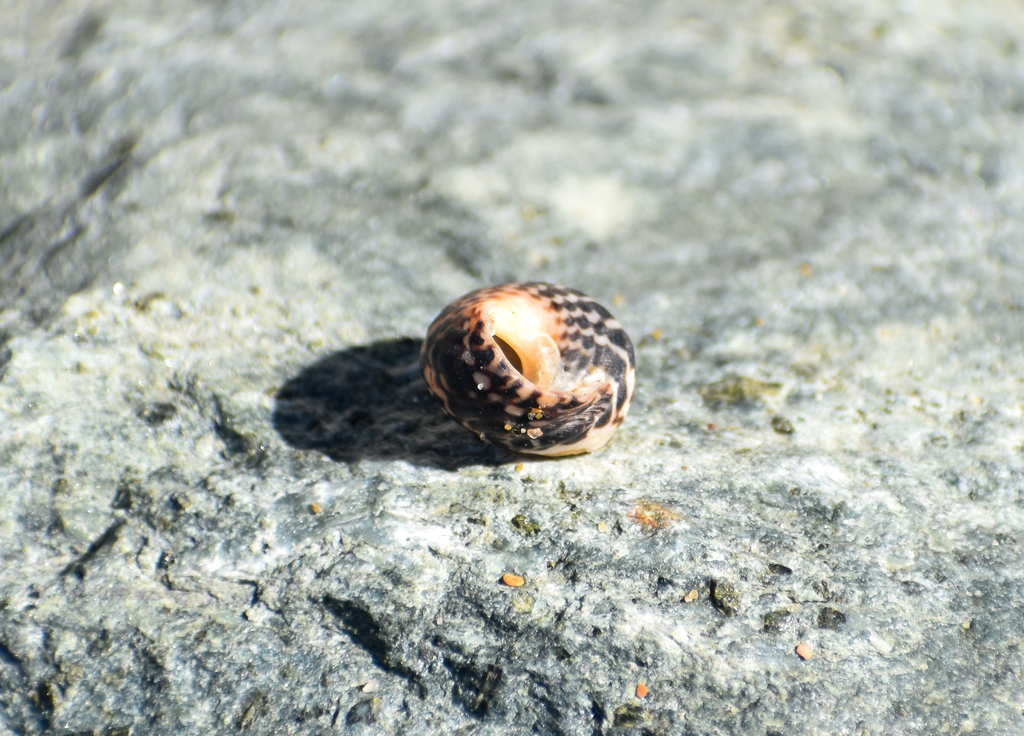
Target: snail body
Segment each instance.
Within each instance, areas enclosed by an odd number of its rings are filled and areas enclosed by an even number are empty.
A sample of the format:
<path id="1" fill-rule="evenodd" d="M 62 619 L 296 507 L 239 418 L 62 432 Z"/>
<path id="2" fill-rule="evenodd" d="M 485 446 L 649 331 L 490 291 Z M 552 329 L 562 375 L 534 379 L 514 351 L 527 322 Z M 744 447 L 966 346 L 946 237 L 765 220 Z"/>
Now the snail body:
<path id="1" fill-rule="evenodd" d="M 443 411 L 487 442 L 520 453 L 560 456 L 594 451 L 604 446 L 626 417 L 635 385 L 635 355 L 632 343 L 619 322 L 605 308 L 579 292 L 560 286 L 541 283 L 515 283 L 484 288 L 465 295 L 445 308 L 430 326 L 421 353 L 421 368 L 430 392 L 442 401 Z"/>

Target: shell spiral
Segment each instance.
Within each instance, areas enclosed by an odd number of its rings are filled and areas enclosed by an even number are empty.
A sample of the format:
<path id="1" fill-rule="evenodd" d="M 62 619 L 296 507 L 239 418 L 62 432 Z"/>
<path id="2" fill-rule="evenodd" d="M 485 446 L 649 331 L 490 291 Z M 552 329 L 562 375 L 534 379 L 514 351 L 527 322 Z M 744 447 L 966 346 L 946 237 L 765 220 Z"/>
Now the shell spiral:
<path id="1" fill-rule="evenodd" d="M 541 283 L 514 283 L 485 288 L 465 295 L 445 308 L 430 326 L 421 352 L 421 368 L 430 392 L 442 401 L 443 411 L 487 442 L 516 452 L 555 456 L 570 455 L 597 450 L 605 445 L 626 417 L 635 385 L 635 355 L 633 345 L 619 322 L 606 309 L 580 292 L 560 286 Z"/>

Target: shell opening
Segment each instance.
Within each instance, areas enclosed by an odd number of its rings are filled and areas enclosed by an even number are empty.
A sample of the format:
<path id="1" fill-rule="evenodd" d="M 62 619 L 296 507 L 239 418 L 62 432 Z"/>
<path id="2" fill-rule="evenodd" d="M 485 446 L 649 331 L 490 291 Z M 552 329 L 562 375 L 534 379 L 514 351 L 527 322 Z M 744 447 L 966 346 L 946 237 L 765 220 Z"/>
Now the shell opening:
<path id="1" fill-rule="evenodd" d="M 542 316 L 535 311 L 516 304 L 496 306 L 490 313 L 490 325 L 493 338 L 513 367 L 529 381 L 542 388 L 550 387 L 554 378 L 562 371 L 561 355 L 555 342 L 545 331 Z"/>
<path id="2" fill-rule="evenodd" d="M 511 345 L 498 335 L 494 335 L 495 340 L 505 357 L 519 373 L 523 373 L 523 362 L 519 355 Z"/>
<path id="3" fill-rule="evenodd" d="M 547 315 L 538 311 L 533 304 L 521 304 L 509 299 L 510 303 L 493 306 L 489 314 L 490 327 L 493 338 L 507 360 L 525 379 L 541 389 L 572 393 L 583 392 L 588 393 L 599 388 L 608 378 L 602 368 L 588 374 L 574 375 L 566 371 L 558 345 L 548 331 Z"/>

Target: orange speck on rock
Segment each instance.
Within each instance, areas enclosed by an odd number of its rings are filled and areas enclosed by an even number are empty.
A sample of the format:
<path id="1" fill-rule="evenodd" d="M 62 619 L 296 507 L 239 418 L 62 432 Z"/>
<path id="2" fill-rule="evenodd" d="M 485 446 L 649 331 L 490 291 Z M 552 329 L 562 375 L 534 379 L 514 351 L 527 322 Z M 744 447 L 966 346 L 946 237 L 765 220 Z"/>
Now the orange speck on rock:
<path id="1" fill-rule="evenodd" d="M 649 691 L 646 685 L 642 682 L 637 685 L 636 690 L 636 696 L 639 698 L 645 698 Z"/>
<path id="2" fill-rule="evenodd" d="M 670 509 L 658 503 L 642 499 L 638 499 L 629 514 L 630 518 L 649 529 L 661 529 L 680 519 L 680 516 Z"/>
<path id="3" fill-rule="evenodd" d="M 518 472 L 522 472 L 524 469 L 524 463 L 520 463 L 515 466 L 515 471 Z"/>
<path id="4" fill-rule="evenodd" d="M 314 515 L 322 513 L 322 508 L 319 504 L 315 503 L 310 503 L 310 510 Z"/>
<path id="5" fill-rule="evenodd" d="M 806 277 L 810 275 L 812 271 L 812 268 L 810 264 L 805 262 L 799 267 L 799 271 L 800 275 Z"/>
<path id="6" fill-rule="evenodd" d="M 510 587 L 521 587 L 524 585 L 525 581 L 523 577 L 510 573 L 506 573 L 501 577 L 504 584 Z"/>
<path id="7" fill-rule="evenodd" d="M 692 589 L 684 596 L 683 600 L 687 603 L 691 603 L 697 600 L 699 596 L 699 593 L 697 589 Z"/>
<path id="8" fill-rule="evenodd" d="M 804 660 L 809 660 L 813 655 L 813 651 L 809 644 L 804 642 L 797 646 L 795 650 L 796 654 Z"/>

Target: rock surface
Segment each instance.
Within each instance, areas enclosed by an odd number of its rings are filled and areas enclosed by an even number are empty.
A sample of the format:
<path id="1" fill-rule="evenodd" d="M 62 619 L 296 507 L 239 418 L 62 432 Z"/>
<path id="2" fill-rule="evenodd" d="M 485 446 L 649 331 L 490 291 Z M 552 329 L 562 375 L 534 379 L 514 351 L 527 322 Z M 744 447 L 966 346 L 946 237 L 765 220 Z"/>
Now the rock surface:
<path id="1" fill-rule="evenodd" d="M 1002 2 L 423 2 L 21 2 L 0 5 L 0 619 L 0 734 L 406 733 L 683 734 L 1005 734 L 1024 732 L 1024 10 Z M 581 289 L 611 307 L 638 344 L 638 392 L 631 417 L 606 450 L 550 462 L 512 457 L 484 445 L 442 415 L 417 374 L 419 340 L 439 308 L 463 292 L 503 280 L 549 280 Z"/>

